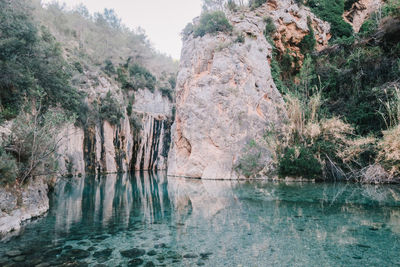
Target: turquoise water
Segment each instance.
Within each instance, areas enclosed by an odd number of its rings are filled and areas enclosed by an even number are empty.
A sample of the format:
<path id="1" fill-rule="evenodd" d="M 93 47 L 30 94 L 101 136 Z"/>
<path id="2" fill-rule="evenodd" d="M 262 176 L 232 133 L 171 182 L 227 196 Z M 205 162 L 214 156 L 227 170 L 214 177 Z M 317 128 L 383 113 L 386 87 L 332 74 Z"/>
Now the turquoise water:
<path id="1" fill-rule="evenodd" d="M 138 174 L 110 175 L 100 178 L 93 177 L 61 182 L 54 191 L 51 208 L 47 216 L 26 225 L 22 232 L 0 243 L 0 266 L 34 266 L 44 262 L 52 266 L 269 266 L 400 266 L 400 186 L 383 186 L 348 184 L 281 183 L 259 181 L 251 182 L 189 180 L 168 177 L 163 173 L 136 173 Z M 5 253 L 18 250 L 23 255 L 11 257 Z"/>

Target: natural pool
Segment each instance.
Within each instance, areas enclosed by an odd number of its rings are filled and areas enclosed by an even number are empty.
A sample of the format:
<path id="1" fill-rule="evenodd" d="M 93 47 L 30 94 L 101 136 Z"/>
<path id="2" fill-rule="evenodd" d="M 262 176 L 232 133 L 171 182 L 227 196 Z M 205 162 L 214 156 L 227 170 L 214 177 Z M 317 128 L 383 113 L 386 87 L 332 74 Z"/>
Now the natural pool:
<path id="1" fill-rule="evenodd" d="M 262 181 L 247 182 L 194 180 L 168 177 L 163 173 L 145 173 L 110 175 L 99 178 L 93 177 L 61 182 L 55 190 L 48 215 L 26 225 L 21 233 L 0 242 L 0 266 L 154 266 L 354 266 L 400 266 L 400 187 L 348 184 L 278 183 Z M 16 251 L 18 255 L 11 257 L 5 254 Z"/>

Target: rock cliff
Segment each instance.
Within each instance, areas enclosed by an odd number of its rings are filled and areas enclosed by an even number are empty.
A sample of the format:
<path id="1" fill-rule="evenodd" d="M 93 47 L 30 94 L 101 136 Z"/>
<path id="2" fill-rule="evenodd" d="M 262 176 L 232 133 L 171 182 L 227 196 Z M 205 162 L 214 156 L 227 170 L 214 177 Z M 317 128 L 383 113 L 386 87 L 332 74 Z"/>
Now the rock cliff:
<path id="1" fill-rule="evenodd" d="M 245 17 L 251 17 L 258 20 L 257 25 L 263 25 L 260 21 L 263 18 L 268 17 L 272 18 L 277 29 L 276 33 L 272 36 L 275 46 L 282 55 L 288 50 L 295 56 L 302 57 L 299 46 L 304 37 L 310 33 L 310 27 L 312 27 L 316 41 L 316 50 L 323 50 L 328 44 L 328 42 L 331 37 L 329 23 L 322 20 L 312 13 L 309 8 L 303 5 L 299 5 L 292 0 L 272 0 L 257 9 L 253 11 L 246 11 Z"/>
<path id="2" fill-rule="evenodd" d="M 259 165 L 266 166 L 261 173 L 265 173 L 271 169 L 273 147 L 266 143 L 265 138 L 266 133 L 279 130 L 286 117 L 283 100 L 274 83 L 271 74 L 272 44 L 281 53 L 290 53 L 302 60 L 299 45 L 305 36 L 313 32 L 317 42 L 316 49 L 320 50 L 327 46 L 330 38 L 330 25 L 316 17 L 309 9 L 290 0 L 270 1 L 256 9 L 242 8 L 237 12 L 228 12 L 227 16 L 234 29 L 231 34 L 222 33 L 195 38 L 192 34 L 184 38 L 176 91 L 176 119 L 173 126 L 173 135 L 168 164 L 168 175 L 213 179 L 233 179 L 245 177 L 238 169 L 242 156 L 256 146 L 258 151 L 251 160 L 257 161 Z M 268 21 L 270 17 L 277 30 L 272 37 L 274 44 L 268 43 L 264 35 L 264 30 Z M 244 42 L 238 41 L 237 36 L 244 36 Z M 199 23 L 195 19 L 194 24 Z"/>
<path id="3" fill-rule="evenodd" d="M 272 79 L 268 60 L 271 56 L 272 48 L 263 35 L 264 24 L 261 18 L 254 16 L 232 16 L 230 20 L 234 26 L 234 32 L 245 33 L 245 43 L 235 42 L 236 37 L 223 33 L 196 38 L 192 35 L 185 38 L 181 56 L 180 69 L 177 80 L 176 118 L 173 127 L 173 139 L 168 161 L 168 175 L 213 179 L 235 179 L 241 177 L 235 170 L 241 155 L 248 144 L 255 140 L 261 140 L 267 129 L 277 129 L 285 118 L 285 113 L 283 109 L 283 100 Z M 259 155 L 265 164 L 271 161 L 271 153 L 265 151 Z"/>
<path id="4" fill-rule="evenodd" d="M 123 112 L 123 118 L 114 126 L 109 121 L 99 119 L 93 120 L 84 127 L 80 128 L 73 125 L 67 125 L 61 132 L 62 141 L 58 151 L 59 156 L 59 163 L 61 174 L 83 175 L 87 173 L 108 173 L 125 172 L 131 170 L 150 170 L 165 169 L 170 139 L 170 132 L 172 112 L 172 103 L 158 91 L 140 90 L 134 93 L 135 103 L 129 116 L 126 110 L 125 96 L 118 87 L 105 78 L 101 78 L 98 87 L 91 87 L 88 93 L 88 101 L 92 106 L 95 101 L 101 102 L 103 97 L 110 91 L 116 99 Z"/>

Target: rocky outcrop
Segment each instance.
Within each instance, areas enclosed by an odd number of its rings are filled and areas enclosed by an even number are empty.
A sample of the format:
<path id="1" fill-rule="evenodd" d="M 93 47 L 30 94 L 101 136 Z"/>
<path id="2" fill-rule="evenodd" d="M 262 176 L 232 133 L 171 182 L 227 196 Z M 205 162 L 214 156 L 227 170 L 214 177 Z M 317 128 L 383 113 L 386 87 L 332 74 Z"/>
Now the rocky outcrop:
<path id="1" fill-rule="evenodd" d="M 268 60 L 271 56 L 272 48 L 263 35 L 265 25 L 260 17 L 253 17 L 235 18 L 231 19 L 234 25 L 234 32 L 245 33 L 245 43 L 235 42 L 236 36 L 231 36 L 223 33 L 213 36 L 208 34 L 203 37 L 197 38 L 190 36 L 184 40 L 176 91 L 176 117 L 173 127 L 173 138 L 168 160 L 168 175 L 213 179 L 235 179 L 241 177 L 235 170 L 241 156 L 250 142 L 262 140 L 266 130 L 278 129 L 285 118 L 285 113 L 283 109 L 283 100 L 272 79 Z M 265 164 L 271 161 L 271 151 L 267 149 L 259 154 Z"/>
<path id="2" fill-rule="evenodd" d="M 382 6 L 383 2 L 382 0 L 360 0 L 356 2 L 355 2 L 349 10 L 345 12 L 343 16 L 345 21 L 352 25 L 354 32 L 358 33 L 359 32 L 362 25 L 365 21 L 367 19 L 368 19 L 371 14 L 376 11 Z"/>
<path id="3" fill-rule="evenodd" d="M 48 186 L 43 177 L 39 177 L 30 180 L 27 185 L 23 186 L 22 188 L 12 187 L 0 187 L 0 236 L 12 231 L 19 231 L 23 222 L 42 215 L 47 212 L 49 205 L 49 200 L 47 194 L 48 190 Z"/>
<path id="4" fill-rule="evenodd" d="M 87 173 L 108 173 L 125 172 L 131 170 L 150 170 L 165 169 L 170 139 L 170 132 L 172 112 L 172 103 L 158 91 L 140 90 L 129 97 L 135 99 L 132 112 L 129 116 L 126 110 L 126 97 L 119 88 L 104 78 L 100 78 L 98 85 L 87 88 L 88 102 L 100 101 L 110 91 L 118 101 L 124 113 L 124 117 L 118 125 L 112 125 L 109 121 L 99 119 L 91 122 L 83 129 L 68 124 L 59 135 L 63 138 L 58 151 L 60 156 L 59 163 L 61 174 L 83 175 Z"/>
<path id="5" fill-rule="evenodd" d="M 304 58 L 300 51 L 299 45 L 303 38 L 311 32 L 309 26 L 312 27 L 316 41 L 316 50 L 320 51 L 326 47 L 331 36 L 329 23 L 323 21 L 311 12 L 309 8 L 304 5 L 299 5 L 292 0 L 272 0 L 257 9 L 253 11 L 246 10 L 244 13 L 232 14 L 233 22 L 239 21 L 243 16 L 247 19 L 256 20 L 257 25 L 262 25 L 262 19 L 268 17 L 272 18 L 277 29 L 276 33 L 272 36 L 275 46 L 282 55 L 288 51 L 294 56 L 299 57 L 300 61 Z"/>

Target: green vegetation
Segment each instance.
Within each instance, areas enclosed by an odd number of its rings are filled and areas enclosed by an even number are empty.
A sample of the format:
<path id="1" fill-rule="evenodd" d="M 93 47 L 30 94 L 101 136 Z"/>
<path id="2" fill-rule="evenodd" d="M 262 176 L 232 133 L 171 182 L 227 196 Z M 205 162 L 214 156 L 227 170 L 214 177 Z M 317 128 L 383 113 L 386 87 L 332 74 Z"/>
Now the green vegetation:
<path id="1" fill-rule="evenodd" d="M 254 140 L 250 140 L 246 147 L 244 153 L 240 159 L 238 165 L 235 167 L 236 171 L 237 171 L 243 175 L 248 178 L 257 175 L 264 167 L 263 162 L 261 158 L 262 153 L 261 146 Z"/>
<path id="2" fill-rule="evenodd" d="M 323 20 L 329 22 L 331 26 L 332 40 L 340 38 L 352 37 L 353 33 L 352 27 L 347 23 L 343 20 L 343 15 L 345 8 L 345 3 L 344 5 L 345 0 L 310 0 L 306 3 L 311 9 L 313 13 Z"/>
<path id="3" fill-rule="evenodd" d="M 301 53 L 304 55 L 311 53 L 315 48 L 316 44 L 316 40 L 314 35 L 314 31 L 312 27 L 312 23 L 310 18 L 308 16 L 307 21 L 307 23 L 309 31 L 309 32 L 302 40 L 299 45 Z"/>
<path id="4" fill-rule="evenodd" d="M 214 34 L 218 32 L 231 32 L 233 28 L 231 24 L 229 22 L 224 13 L 225 12 L 219 11 L 214 11 L 210 12 L 206 12 L 201 15 L 200 19 L 199 24 L 194 26 L 193 32 L 195 37 L 201 37 L 208 33 L 210 34 Z"/>
<path id="5" fill-rule="evenodd" d="M 261 6 L 268 1 L 266 0 L 250 0 L 249 3 L 249 7 L 251 7 L 253 9 L 257 8 Z"/>
<path id="6" fill-rule="evenodd" d="M 400 45 L 387 39 L 370 43 L 364 42 L 362 38 L 367 40 L 373 36 L 383 18 L 387 16 L 394 16 L 394 10 L 399 10 L 400 2 L 389 1 L 382 9 L 383 17 L 378 20 L 374 16 L 370 19 L 377 23 L 367 31 L 361 32 L 356 38 L 343 40 L 321 53 L 312 53 L 315 40 L 309 39 L 300 44 L 301 51 L 306 55 L 301 68 L 298 72 L 287 75 L 293 62 L 289 57 L 275 57 L 271 62 L 271 71 L 276 85 L 284 95 L 288 117 L 288 121 L 283 133 L 275 133 L 276 145 L 276 162 L 280 176 L 309 177 L 331 179 L 351 179 L 359 181 L 382 182 L 382 179 L 392 179 L 400 175 L 399 137 L 400 105 L 399 81 L 400 73 Z M 372 166 L 380 179 L 366 175 L 366 170 Z M 383 166 L 383 171 L 375 166 Z M 372 25 L 367 21 L 364 25 Z"/>
<path id="7" fill-rule="evenodd" d="M 59 129 L 66 123 L 73 123 L 75 118 L 71 117 L 69 118 L 58 109 L 54 108 L 44 111 L 43 101 L 44 95 L 35 98 L 34 103 L 23 108 L 23 110 L 30 110 L 30 113 L 22 112 L 13 120 L 11 131 L 11 136 L 6 140 L 4 140 L 0 148 L 0 167 L 1 179 L 0 183 L 12 183 L 16 182 L 22 184 L 36 176 L 43 176 L 55 174 L 57 169 L 56 159 L 57 159 L 56 153 L 59 143 L 63 137 L 59 137 Z"/>
<path id="8" fill-rule="evenodd" d="M 101 100 L 99 111 L 100 119 L 105 120 L 109 122 L 113 125 L 119 125 L 121 120 L 124 116 L 120 107 L 117 100 L 113 97 L 110 91 L 109 91 L 106 96 L 106 97 Z"/>
<path id="9" fill-rule="evenodd" d="M 30 5 L 24 1 L 1 1 L 0 4 L 0 82 L 0 121 L 15 118 L 18 114 L 25 101 L 35 96 L 38 91 L 44 93 L 43 105 L 45 109 L 52 106 L 60 105 L 71 114 L 76 113 L 82 120 L 83 115 L 84 105 L 82 100 L 83 96 L 74 88 L 71 85 L 71 71 L 72 67 L 64 60 L 60 46 L 46 28 L 35 24 L 29 11 Z"/>
<path id="10" fill-rule="evenodd" d="M 264 32 L 264 35 L 266 38 L 270 38 L 276 31 L 276 27 L 274 23 L 272 18 L 270 17 L 265 17 L 263 20 L 266 24 Z"/>
<path id="11" fill-rule="evenodd" d="M 301 146 L 300 147 L 288 148 L 284 154 L 279 160 L 279 165 L 278 170 L 280 177 L 295 177 L 300 176 L 304 178 L 320 178 L 322 174 L 322 168 L 321 164 L 314 156 L 312 151 L 308 148 Z"/>
<path id="12" fill-rule="evenodd" d="M 360 30 L 359 34 L 363 37 L 369 36 L 373 34 L 378 28 L 379 24 L 382 19 L 382 18 L 390 16 L 400 16 L 400 9 L 398 8 L 400 4 L 400 0 L 389 0 L 381 9 L 371 14 L 368 19 L 364 22 L 360 29 Z"/>
<path id="13" fill-rule="evenodd" d="M 5 151 L 3 147 L 0 147 L 0 185 L 9 184 L 10 184 L 16 181 L 15 180 L 18 174 L 18 169 L 16 159 L 11 155 Z"/>

